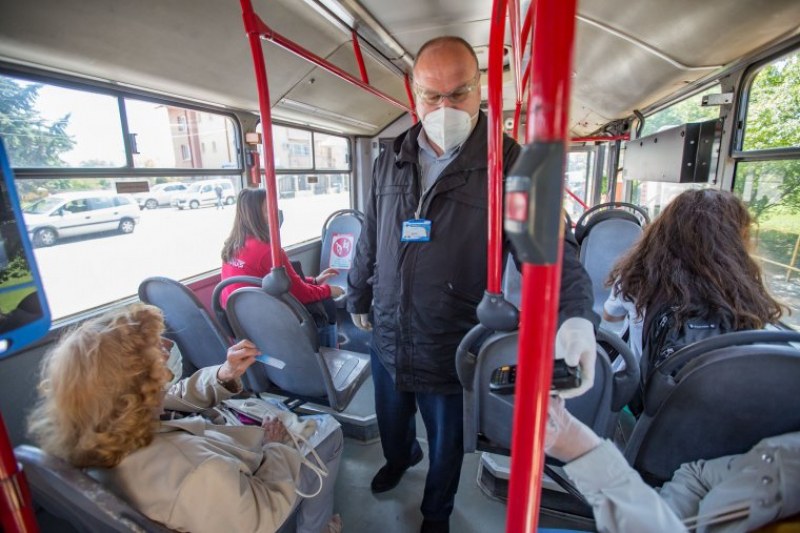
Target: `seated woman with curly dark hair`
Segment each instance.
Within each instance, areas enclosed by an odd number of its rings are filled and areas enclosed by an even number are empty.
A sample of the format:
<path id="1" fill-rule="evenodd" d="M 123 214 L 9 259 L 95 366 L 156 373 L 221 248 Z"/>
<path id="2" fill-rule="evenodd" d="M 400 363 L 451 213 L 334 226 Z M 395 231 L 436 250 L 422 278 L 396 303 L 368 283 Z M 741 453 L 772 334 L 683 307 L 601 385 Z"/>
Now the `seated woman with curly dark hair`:
<path id="1" fill-rule="evenodd" d="M 179 531 L 276 531 L 298 504 L 298 531 L 312 533 L 340 531 L 339 516 L 333 517 L 333 492 L 342 446 L 341 429 L 335 430 L 314 449 L 326 468 L 308 468 L 309 461 L 294 447 L 282 444 L 288 431 L 279 420 L 266 421 L 263 427 L 217 425 L 196 414 L 242 391 L 240 377 L 260 353 L 248 339 L 229 347 L 224 364 L 206 368 L 164 390 L 172 378 L 165 362 L 169 354 L 162 343 L 164 324 L 161 312 L 156 307 L 135 304 L 86 322 L 68 334 L 43 361 L 39 402 L 29 418 L 29 431 L 39 445 L 47 452 L 85 469 L 153 520 Z M 312 498 L 300 499 L 297 494 L 316 493 Z M 318 473 L 327 469 L 327 477 Z"/>

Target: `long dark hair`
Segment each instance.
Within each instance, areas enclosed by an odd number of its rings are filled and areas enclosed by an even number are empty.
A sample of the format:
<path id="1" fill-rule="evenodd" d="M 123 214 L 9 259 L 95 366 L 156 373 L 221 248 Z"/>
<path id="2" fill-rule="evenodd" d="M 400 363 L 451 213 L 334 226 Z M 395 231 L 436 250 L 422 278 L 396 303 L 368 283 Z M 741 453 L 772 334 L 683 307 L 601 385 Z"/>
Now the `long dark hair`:
<path id="1" fill-rule="evenodd" d="M 677 307 L 674 315 L 679 326 L 692 317 L 708 318 L 714 311 L 730 315 L 734 329 L 760 329 L 767 323 L 776 321 L 781 317 L 782 307 L 768 292 L 764 284 L 760 267 L 749 254 L 750 229 L 752 219 L 744 204 L 733 193 L 712 189 L 685 191 L 674 199 L 645 231 L 638 244 L 616 263 L 607 280 L 626 300 L 634 302 L 639 316 L 644 316 L 645 311 L 655 312 L 655 306 L 668 305 Z"/>
<path id="2" fill-rule="evenodd" d="M 241 190 L 238 196 L 236 212 L 232 229 L 224 244 L 221 254 L 222 260 L 226 262 L 234 258 L 244 246 L 247 238 L 252 237 L 269 244 L 269 226 L 264 213 L 264 204 L 266 197 L 266 190 L 246 188 Z"/>

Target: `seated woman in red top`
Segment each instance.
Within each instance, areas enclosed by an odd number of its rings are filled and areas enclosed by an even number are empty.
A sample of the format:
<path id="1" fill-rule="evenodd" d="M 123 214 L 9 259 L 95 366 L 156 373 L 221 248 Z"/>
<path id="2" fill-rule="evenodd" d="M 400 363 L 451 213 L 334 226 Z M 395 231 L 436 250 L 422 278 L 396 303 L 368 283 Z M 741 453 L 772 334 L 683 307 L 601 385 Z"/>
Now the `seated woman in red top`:
<path id="1" fill-rule="evenodd" d="M 266 207 L 266 190 L 246 188 L 239 192 L 233 228 L 223 247 L 221 256 L 223 261 L 221 276 L 222 280 L 235 276 L 243 275 L 265 277 L 272 269 L 272 263 Z M 345 291 L 340 287 L 323 284 L 326 280 L 338 273 L 335 269 L 327 269 L 315 278 L 311 277 L 304 279 L 295 272 L 285 251 L 281 250 L 282 262 L 291 281 L 289 292 L 302 303 L 307 305 L 330 298 L 336 298 L 343 295 Z M 229 296 L 236 289 L 248 285 L 244 284 L 233 284 L 222 291 L 220 299 L 222 306 L 225 307 Z"/>

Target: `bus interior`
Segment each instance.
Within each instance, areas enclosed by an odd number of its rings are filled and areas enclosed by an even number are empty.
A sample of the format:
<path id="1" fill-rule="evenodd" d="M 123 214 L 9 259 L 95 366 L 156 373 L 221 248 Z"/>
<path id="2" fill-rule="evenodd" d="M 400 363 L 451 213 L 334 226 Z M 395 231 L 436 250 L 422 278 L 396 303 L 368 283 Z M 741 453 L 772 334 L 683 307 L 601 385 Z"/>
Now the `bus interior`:
<path id="1" fill-rule="evenodd" d="M 0 136 L 7 146 L 22 209 L 49 195 L 104 190 L 136 205 L 136 218 L 110 218 L 80 232 L 53 231 L 24 215 L 53 322 L 44 338 L 0 360 L 0 407 L 12 447 L 29 443 L 24 417 L 35 401 L 40 361 L 66 329 L 107 310 L 140 300 L 142 281 L 160 276 L 178 281 L 202 304 L 201 312 L 214 317 L 213 292 L 220 280 L 220 250 L 232 224 L 235 205 L 215 200 L 214 190 L 264 186 L 273 166 L 277 207 L 281 209 L 280 243 L 306 275 L 315 275 L 332 263 L 332 234 L 330 214 L 364 211 L 372 179 L 373 161 L 392 139 L 415 123 L 412 70 L 416 52 L 429 38 L 456 35 L 471 43 L 479 60 L 482 109 L 489 112 L 488 95 L 499 90 L 501 129 L 524 145 L 536 134 L 528 99 L 537 11 L 549 0 L 253 0 L 252 7 L 262 22 L 260 34 L 272 120 L 262 122 L 257 78 L 242 15 L 247 0 L 141 0 L 137 2 L 0 0 Z M 576 2 L 567 131 L 570 140 L 564 170 L 564 209 L 575 224 L 590 207 L 615 201 L 633 204 L 652 220 L 674 196 L 689 188 L 716 188 L 736 193 L 747 205 L 756 223 L 753 255 L 760 260 L 768 289 L 792 311 L 782 317 L 780 329 L 800 329 L 800 3 L 795 0 L 638 0 L 583 0 Z M 335 502 L 346 531 L 417 532 L 426 461 L 409 471 L 400 487 L 386 495 L 372 495 L 368 482 L 383 462 L 377 431 L 371 379 L 366 379 L 337 415 L 347 437 Z M 466 454 L 451 528 L 465 533 L 507 530 L 509 461 L 507 456 L 487 452 Z M 547 478 L 538 521 L 541 526 L 593 530 L 594 521 Z M 360 353 L 368 351 L 369 338 L 353 326 L 344 307 L 338 309 L 340 347 Z M 496 82 L 489 79 L 494 17 L 501 21 L 502 67 Z M 78 530 L 44 507 L 36 513 L 42 531 Z M 569 52 L 547 49 L 554 61 L 570 60 Z M 596 277 L 596 295 L 611 265 L 604 265 Z M 261 144 L 268 124 L 273 144 L 267 153 Z M 0 301 L 0 311 L 7 314 L 18 302 Z M 335 412 L 308 402 L 300 410 Z M 503 287 L 513 292 L 514 280 L 507 277 Z M 800 412 L 800 401 L 786 409 Z"/>

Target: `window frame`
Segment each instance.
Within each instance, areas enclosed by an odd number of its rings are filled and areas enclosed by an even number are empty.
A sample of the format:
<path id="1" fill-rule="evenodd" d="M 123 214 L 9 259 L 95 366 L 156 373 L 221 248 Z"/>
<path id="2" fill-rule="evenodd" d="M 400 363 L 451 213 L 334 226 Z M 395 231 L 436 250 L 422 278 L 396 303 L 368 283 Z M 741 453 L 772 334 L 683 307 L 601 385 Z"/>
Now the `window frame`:
<path id="1" fill-rule="evenodd" d="M 800 146 L 753 150 L 744 150 L 743 147 L 746 130 L 747 113 L 749 108 L 750 95 L 754 80 L 764 68 L 782 58 L 795 54 L 800 54 L 800 46 L 794 46 L 788 49 L 784 49 L 755 62 L 746 69 L 741 79 L 740 87 L 742 88 L 737 103 L 735 114 L 735 128 L 732 136 L 731 157 L 737 167 L 739 162 L 764 161 L 790 159 L 800 159 Z M 734 177 L 737 170 L 734 166 Z"/>
<path id="2" fill-rule="evenodd" d="M 184 99 L 167 97 L 131 88 L 121 89 L 117 86 L 96 80 L 89 80 L 0 62 L 0 74 L 28 82 L 45 84 L 61 88 L 117 98 L 120 123 L 126 162 L 123 167 L 13 167 L 15 177 L 22 179 L 50 179 L 54 173 L 66 179 L 75 178 L 160 177 L 166 175 L 180 177 L 223 176 L 241 180 L 246 168 L 244 161 L 245 144 L 242 125 L 237 115 L 227 110 L 209 105 L 202 105 Z M 174 167 L 146 168 L 133 166 L 133 145 L 127 118 L 125 99 L 133 99 L 149 103 L 178 107 L 225 117 L 231 120 L 234 128 L 234 147 L 237 153 L 235 159 L 237 166 L 230 168 L 196 168 Z"/>

